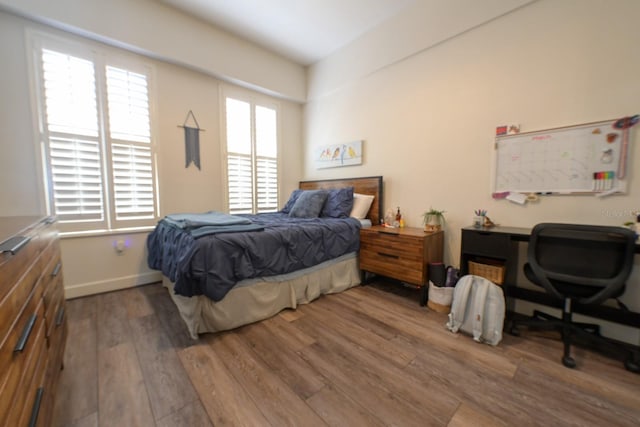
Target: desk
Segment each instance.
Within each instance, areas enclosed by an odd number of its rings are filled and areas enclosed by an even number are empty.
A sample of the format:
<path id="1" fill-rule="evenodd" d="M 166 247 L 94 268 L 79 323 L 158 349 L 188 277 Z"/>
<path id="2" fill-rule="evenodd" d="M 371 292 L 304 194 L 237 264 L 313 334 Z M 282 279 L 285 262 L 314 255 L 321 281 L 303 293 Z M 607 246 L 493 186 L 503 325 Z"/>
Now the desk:
<path id="1" fill-rule="evenodd" d="M 519 242 L 529 242 L 531 229 L 523 228 L 497 226 L 490 228 L 482 228 L 466 227 L 462 229 L 462 237 L 460 263 L 461 275 L 468 274 L 468 261 L 480 258 L 487 258 L 503 262 L 505 266 L 504 292 L 507 299 L 507 311 L 514 312 L 514 300 L 519 299 L 562 309 L 562 302 L 551 297 L 543 291 L 532 290 L 517 286 L 519 247 Z M 638 328 L 640 327 L 640 313 L 623 310 L 619 308 L 601 305 L 595 306 L 586 306 L 574 302 L 573 311 L 584 315 Z M 640 253 L 640 245 L 636 244 L 636 253 Z"/>

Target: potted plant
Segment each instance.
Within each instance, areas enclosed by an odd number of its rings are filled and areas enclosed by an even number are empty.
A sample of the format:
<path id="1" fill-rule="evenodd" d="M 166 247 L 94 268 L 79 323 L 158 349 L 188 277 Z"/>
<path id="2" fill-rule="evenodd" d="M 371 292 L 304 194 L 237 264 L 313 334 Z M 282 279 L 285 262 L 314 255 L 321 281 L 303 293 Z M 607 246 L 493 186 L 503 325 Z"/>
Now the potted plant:
<path id="1" fill-rule="evenodd" d="M 441 230 L 445 220 L 444 214 L 445 210 L 437 210 L 431 207 L 429 210 L 423 213 L 423 223 L 425 227 L 425 232 L 433 232 Z"/>

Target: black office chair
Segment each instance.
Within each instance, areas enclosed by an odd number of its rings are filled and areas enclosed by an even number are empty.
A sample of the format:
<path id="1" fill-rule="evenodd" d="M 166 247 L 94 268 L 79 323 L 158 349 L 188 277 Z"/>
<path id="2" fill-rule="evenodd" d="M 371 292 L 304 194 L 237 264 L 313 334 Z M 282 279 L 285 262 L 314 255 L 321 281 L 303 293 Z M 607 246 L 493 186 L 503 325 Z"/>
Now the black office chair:
<path id="1" fill-rule="evenodd" d="M 622 227 L 548 223 L 544 223 L 534 226 L 528 248 L 528 258 L 524 268 L 525 275 L 533 283 L 544 288 L 546 292 L 563 303 L 562 320 L 536 310 L 532 318 L 513 320 L 511 330 L 512 335 L 519 335 L 517 325 L 524 325 L 546 329 L 557 329 L 561 331 L 564 347 L 562 364 L 573 369 L 576 365 L 570 350 L 574 335 L 587 341 L 602 346 L 614 346 L 620 350 L 624 347 L 601 336 L 598 325 L 572 322 L 572 303 L 576 302 L 582 305 L 597 305 L 610 298 L 617 298 L 625 291 L 625 283 L 632 271 L 636 237 L 634 232 Z M 640 372 L 637 354 L 631 350 L 624 367 L 633 372 Z"/>

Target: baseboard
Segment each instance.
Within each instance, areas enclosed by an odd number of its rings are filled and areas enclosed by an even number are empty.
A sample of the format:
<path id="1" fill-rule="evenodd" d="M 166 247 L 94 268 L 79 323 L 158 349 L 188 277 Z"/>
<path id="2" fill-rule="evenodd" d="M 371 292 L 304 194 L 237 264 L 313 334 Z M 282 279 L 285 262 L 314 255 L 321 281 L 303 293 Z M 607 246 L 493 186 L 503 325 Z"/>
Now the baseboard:
<path id="1" fill-rule="evenodd" d="M 70 299 L 97 294 L 118 290 L 161 281 L 163 275 L 159 272 L 149 272 L 141 274 L 128 276 L 108 280 L 92 282 L 70 286 L 65 286 L 65 298 Z"/>

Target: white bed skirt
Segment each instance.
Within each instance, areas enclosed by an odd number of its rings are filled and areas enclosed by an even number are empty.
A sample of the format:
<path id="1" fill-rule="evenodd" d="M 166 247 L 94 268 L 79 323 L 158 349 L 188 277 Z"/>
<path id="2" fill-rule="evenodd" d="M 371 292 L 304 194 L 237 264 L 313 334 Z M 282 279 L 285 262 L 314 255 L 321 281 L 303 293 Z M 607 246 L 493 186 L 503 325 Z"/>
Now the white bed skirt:
<path id="1" fill-rule="evenodd" d="M 286 308 L 295 309 L 298 304 L 306 304 L 325 294 L 338 293 L 360 284 L 361 280 L 357 253 L 351 253 L 310 268 L 283 275 L 247 280 L 241 282 L 231 289 L 221 301 L 215 302 L 206 296 L 184 297 L 173 293 L 173 283 L 163 275 L 163 285 L 168 288 L 171 296 L 188 328 L 191 337 L 197 339 L 199 333 L 217 332 L 231 329 L 271 317 Z"/>

